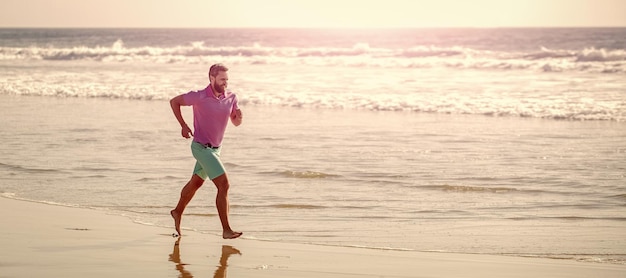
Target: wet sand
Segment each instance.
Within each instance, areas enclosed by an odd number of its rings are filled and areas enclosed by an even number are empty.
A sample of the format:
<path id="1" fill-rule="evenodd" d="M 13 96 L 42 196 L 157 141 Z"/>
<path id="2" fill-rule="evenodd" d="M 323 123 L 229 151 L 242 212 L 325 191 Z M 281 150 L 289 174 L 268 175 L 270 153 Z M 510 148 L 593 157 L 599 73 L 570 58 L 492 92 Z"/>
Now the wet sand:
<path id="1" fill-rule="evenodd" d="M 137 224 L 122 216 L 109 214 L 106 211 L 58 206 L 4 198 L 0 198 L 0 207 L 4 212 L 1 217 L 4 229 L 0 237 L 4 252 L 0 255 L 0 271 L 2 277 L 208 277 L 324 277 L 622 277 L 626 271 L 626 266 L 552 259 L 463 254 L 438 253 L 323 246 L 262 241 L 245 238 L 233 240 L 224 240 L 215 235 L 186 231 L 186 235 L 178 239 L 171 236 L 174 229 Z"/>

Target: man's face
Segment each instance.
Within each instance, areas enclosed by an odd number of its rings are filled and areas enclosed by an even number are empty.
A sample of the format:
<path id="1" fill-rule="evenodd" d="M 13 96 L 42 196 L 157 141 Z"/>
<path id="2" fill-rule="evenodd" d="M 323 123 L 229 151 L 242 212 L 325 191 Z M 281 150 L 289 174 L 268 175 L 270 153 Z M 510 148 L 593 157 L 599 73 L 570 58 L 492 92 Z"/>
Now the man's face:
<path id="1" fill-rule="evenodd" d="M 228 80 L 228 73 L 225 71 L 219 71 L 217 75 L 218 76 L 212 77 L 214 76 L 210 76 L 210 81 L 213 85 L 214 91 L 215 89 L 218 93 L 222 94 L 224 93 L 227 86 Z"/>

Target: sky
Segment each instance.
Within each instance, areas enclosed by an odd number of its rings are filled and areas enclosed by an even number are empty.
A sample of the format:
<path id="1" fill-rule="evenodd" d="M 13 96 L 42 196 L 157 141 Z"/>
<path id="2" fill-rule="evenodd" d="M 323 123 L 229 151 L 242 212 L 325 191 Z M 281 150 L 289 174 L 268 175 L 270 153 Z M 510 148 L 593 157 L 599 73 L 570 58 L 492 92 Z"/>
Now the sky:
<path id="1" fill-rule="evenodd" d="M 138 27 L 159 28 L 163 27 L 182 28 L 233 28 L 266 27 L 377 28 L 466 27 L 626 27 L 626 0 L 222 0 L 218 1 L 212 0 L 0 0 L 0 27 Z"/>

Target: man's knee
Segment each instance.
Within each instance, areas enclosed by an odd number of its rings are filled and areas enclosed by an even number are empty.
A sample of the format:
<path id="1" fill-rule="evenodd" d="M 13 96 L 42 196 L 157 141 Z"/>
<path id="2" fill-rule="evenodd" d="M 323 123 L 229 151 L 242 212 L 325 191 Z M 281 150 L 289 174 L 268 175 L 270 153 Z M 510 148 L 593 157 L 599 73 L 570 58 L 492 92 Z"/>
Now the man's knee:
<path id="1" fill-rule="evenodd" d="M 219 191 L 226 192 L 228 191 L 230 185 L 229 184 L 226 174 L 223 174 L 217 177 L 212 180 L 215 185 Z"/>
<path id="2" fill-rule="evenodd" d="M 191 185 L 198 188 L 202 186 L 204 182 L 204 179 L 203 179 L 199 176 L 195 174 L 194 174 L 191 179 L 190 182 Z"/>

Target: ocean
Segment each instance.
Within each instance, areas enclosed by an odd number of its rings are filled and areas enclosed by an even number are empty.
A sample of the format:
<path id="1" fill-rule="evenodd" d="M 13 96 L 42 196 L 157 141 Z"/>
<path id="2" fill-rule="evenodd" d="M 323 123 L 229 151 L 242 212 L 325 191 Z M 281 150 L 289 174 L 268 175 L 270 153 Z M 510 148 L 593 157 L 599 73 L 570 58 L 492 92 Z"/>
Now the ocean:
<path id="1" fill-rule="evenodd" d="M 0 193 L 3 197 L 102 210 L 126 216 L 140 224 L 174 228 L 169 212 L 175 205 L 181 188 L 190 176 L 195 161 L 168 104 L 170 97 L 206 87 L 208 66 L 219 61 L 229 66 L 229 89 L 238 95 L 244 115 L 244 124 L 227 128 L 222 154 L 231 182 L 231 223 L 246 239 L 396 250 L 528 256 L 625 264 L 626 256 L 626 28 L 398 29 L 258 29 L 0 29 Z M 183 229 L 221 235 L 213 185 L 206 183 L 190 204 L 183 219 Z M 188 123 L 192 121 L 190 109 L 183 109 Z"/>

